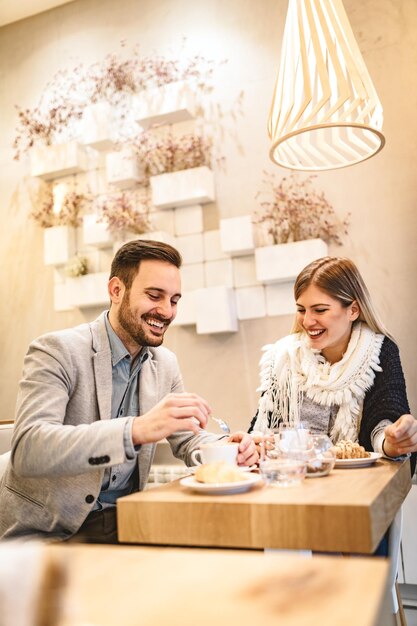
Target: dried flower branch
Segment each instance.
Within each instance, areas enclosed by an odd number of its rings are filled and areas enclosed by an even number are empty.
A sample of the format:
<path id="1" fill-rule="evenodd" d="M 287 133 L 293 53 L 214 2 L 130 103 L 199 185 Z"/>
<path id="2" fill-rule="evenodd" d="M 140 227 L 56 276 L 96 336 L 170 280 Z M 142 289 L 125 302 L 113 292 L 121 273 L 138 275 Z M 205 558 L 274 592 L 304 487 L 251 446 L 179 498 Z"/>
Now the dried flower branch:
<path id="1" fill-rule="evenodd" d="M 140 134 L 133 143 L 132 145 L 145 167 L 145 175 L 150 176 L 202 166 L 210 166 L 212 158 L 212 141 L 210 138 L 191 133 L 176 137 L 171 134 L 164 137 L 159 137 L 149 132 Z"/>
<path id="2" fill-rule="evenodd" d="M 59 211 L 55 212 L 54 208 L 53 186 L 49 184 L 42 187 L 42 190 L 38 192 L 36 199 L 31 201 L 33 206 L 30 216 L 37 224 L 43 228 L 47 228 L 55 226 L 65 226 L 78 227 L 81 223 L 83 213 L 86 209 L 91 201 L 91 195 L 88 193 L 79 193 L 75 191 L 70 191 L 65 194 Z"/>
<path id="3" fill-rule="evenodd" d="M 151 204 L 149 191 L 147 188 L 142 190 L 129 191 L 108 195 L 101 199 L 98 206 L 99 216 L 99 222 L 105 222 L 110 232 L 129 231 L 138 234 L 142 234 L 150 230 L 150 221 L 149 216 Z"/>
<path id="4" fill-rule="evenodd" d="M 187 81 L 192 83 L 195 91 L 206 92 L 211 90 L 210 82 L 217 63 L 200 55 L 196 55 L 189 59 L 168 59 L 162 56 L 148 57 L 139 56 L 138 48 L 134 48 L 130 57 L 124 58 L 111 53 L 103 61 L 86 67 L 80 64 L 70 70 L 60 70 L 45 87 L 39 103 L 32 109 L 16 106 L 18 113 L 18 124 L 17 133 L 14 141 L 15 159 L 19 159 L 22 154 L 37 143 L 49 145 L 54 141 L 73 138 L 75 132 L 74 123 L 81 118 L 86 107 L 101 100 L 105 100 L 118 107 L 120 120 L 125 120 L 128 128 L 120 128 L 120 140 L 133 130 L 137 133 L 137 128 L 131 116 L 131 95 L 154 86 L 159 87 L 175 81 Z"/>
<path id="5" fill-rule="evenodd" d="M 347 229 L 349 222 L 349 214 L 340 222 L 333 209 L 323 192 L 319 193 L 313 189 L 312 180 L 316 176 L 310 176 L 301 181 L 295 174 L 283 178 L 278 185 L 274 180 L 274 175 L 264 171 L 265 177 L 264 182 L 265 190 L 258 193 L 257 197 L 266 198 L 260 202 L 262 209 L 255 214 L 254 223 L 264 228 L 273 244 L 277 244 L 316 238 L 321 238 L 327 242 L 334 242 L 341 245 L 340 232 L 347 234 Z"/>

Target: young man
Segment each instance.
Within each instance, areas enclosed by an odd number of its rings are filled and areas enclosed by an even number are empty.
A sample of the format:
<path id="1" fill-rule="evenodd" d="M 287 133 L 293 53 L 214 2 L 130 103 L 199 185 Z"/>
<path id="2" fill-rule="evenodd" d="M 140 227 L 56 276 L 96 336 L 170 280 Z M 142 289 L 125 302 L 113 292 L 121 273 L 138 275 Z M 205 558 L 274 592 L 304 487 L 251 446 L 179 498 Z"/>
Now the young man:
<path id="1" fill-rule="evenodd" d="M 180 274 L 181 257 L 175 249 L 163 243 L 137 240 L 122 246 L 113 260 L 108 288 L 111 307 L 92 323 L 44 335 L 30 344 L 18 393 L 16 422 L 12 445 L 11 460 L 0 484 L 0 537 L 34 536 L 113 543 L 117 542 L 116 499 L 146 485 L 156 443 L 166 437 L 175 455 L 191 465 L 190 454 L 203 442 L 217 440 L 219 436 L 204 431 L 211 410 L 206 401 L 197 395 L 185 392 L 175 354 L 161 346 L 166 330 L 175 317 L 181 293 Z M 250 436 L 242 432 L 231 437 L 239 443 L 239 463 L 251 465 L 257 460 L 257 452 Z"/>

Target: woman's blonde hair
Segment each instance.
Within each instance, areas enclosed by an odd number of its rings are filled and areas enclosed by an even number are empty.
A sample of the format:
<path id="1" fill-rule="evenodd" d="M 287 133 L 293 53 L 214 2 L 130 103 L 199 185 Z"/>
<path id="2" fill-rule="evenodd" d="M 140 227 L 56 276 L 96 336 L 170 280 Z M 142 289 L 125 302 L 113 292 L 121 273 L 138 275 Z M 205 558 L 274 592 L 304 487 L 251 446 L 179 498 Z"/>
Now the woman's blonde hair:
<path id="1" fill-rule="evenodd" d="M 294 294 L 296 302 L 303 292 L 312 284 L 339 301 L 343 307 L 347 307 L 355 300 L 359 306 L 360 312 L 358 320 L 366 323 L 370 329 L 375 332 L 384 334 L 392 339 L 386 328 L 375 309 L 368 290 L 356 265 L 349 258 L 335 257 L 324 257 L 314 261 L 304 268 L 297 277 L 294 286 Z M 295 319 L 292 333 L 302 330 Z"/>

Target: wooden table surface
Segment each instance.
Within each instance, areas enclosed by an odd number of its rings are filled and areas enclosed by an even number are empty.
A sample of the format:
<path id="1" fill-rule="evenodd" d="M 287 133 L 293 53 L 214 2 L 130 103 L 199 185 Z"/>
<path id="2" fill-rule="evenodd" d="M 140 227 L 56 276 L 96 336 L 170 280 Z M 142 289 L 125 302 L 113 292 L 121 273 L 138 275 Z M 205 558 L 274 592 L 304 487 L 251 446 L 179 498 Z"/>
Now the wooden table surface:
<path id="1" fill-rule="evenodd" d="M 296 555 L 266 554 L 244 551 L 234 551 L 129 547 L 121 546 L 49 546 L 50 554 L 63 558 L 67 572 L 67 581 L 63 598 L 65 615 L 59 626 L 138 626 L 213 626 L 214 624 L 248 626 L 259 624 L 263 626 L 304 626 L 308 624 L 325 626 L 380 626 L 391 623 L 383 607 L 383 603 L 388 567 L 386 560 L 372 558 L 338 559 L 334 557 L 316 557 L 308 559 Z"/>
<path id="2" fill-rule="evenodd" d="M 288 488 L 258 486 L 243 494 L 227 495 L 203 495 L 186 490 L 178 481 L 119 499 L 117 505 L 119 541 L 126 543 L 261 549 L 266 548 L 289 549 L 307 549 L 326 552 L 371 553 L 375 551 L 411 486 L 410 461 L 398 462 L 379 460 L 368 468 L 348 469 L 334 469 L 328 477 L 307 479 L 299 486 Z"/>

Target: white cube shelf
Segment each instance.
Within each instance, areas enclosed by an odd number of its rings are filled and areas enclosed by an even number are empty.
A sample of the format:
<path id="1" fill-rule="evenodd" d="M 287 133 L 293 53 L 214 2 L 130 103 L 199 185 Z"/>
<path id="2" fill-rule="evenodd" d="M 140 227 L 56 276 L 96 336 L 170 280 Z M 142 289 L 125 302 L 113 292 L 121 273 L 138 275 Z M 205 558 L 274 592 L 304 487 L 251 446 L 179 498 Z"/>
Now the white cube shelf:
<path id="1" fill-rule="evenodd" d="M 204 257 L 206 261 L 211 261 L 230 258 L 230 256 L 224 252 L 224 251 L 221 247 L 220 230 L 213 230 L 211 231 L 206 231 L 203 233 L 204 253 Z"/>
<path id="2" fill-rule="evenodd" d="M 106 175 L 105 168 L 105 156 L 103 152 L 102 157 L 102 162 L 99 169 L 90 170 L 81 176 L 85 179 L 84 180 L 80 179 L 80 183 L 90 190 L 92 195 L 102 195 L 108 193 L 108 188 Z"/>
<path id="3" fill-rule="evenodd" d="M 266 315 L 266 310 L 265 287 L 261 286 L 255 286 L 251 287 L 239 288 L 235 290 L 237 312 L 237 316 L 239 320 L 253 319 L 265 317 Z"/>
<path id="4" fill-rule="evenodd" d="M 232 259 L 222 259 L 218 260 L 205 262 L 204 266 L 205 272 L 205 283 L 207 287 L 211 287 L 223 285 L 232 288 L 233 286 L 233 268 Z"/>
<path id="5" fill-rule="evenodd" d="M 175 209 L 170 210 L 152 211 L 149 216 L 152 224 L 153 230 L 158 231 L 163 231 L 174 235 L 175 227 Z"/>
<path id="6" fill-rule="evenodd" d="M 234 288 L 246 287 L 255 286 L 259 284 L 259 282 L 256 277 L 255 258 L 253 254 L 249 256 L 242 256 L 233 258 L 233 274 Z"/>
<path id="7" fill-rule="evenodd" d="M 66 282 L 66 286 L 68 290 L 68 299 L 71 305 L 75 308 L 85 308 L 99 306 L 104 306 L 108 305 L 110 300 L 107 287 L 109 276 L 108 272 L 101 272 L 99 273 L 89 274 L 75 278 L 69 278 Z"/>
<path id="8" fill-rule="evenodd" d="M 144 233 L 136 236 L 134 239 L 138 239 L 145 240 L 149 241 L 150 240 L 156 241 L 168 244 L 176 248 L 176 238 L 172 234 L 162 231 L 149 231 L 151 232 Z"/>
<path id="9" fill-rule="evenodd" d="M 114 234 L 113 253 L 114 256 L 120 248 L 126 243 L 140 239 L 144 235 L 140 235 L 129 231 L 119 231 Z"/>
<path id="10" fill-rule="evenodd" d="M 44 231 L 44 261 L 45 265 L 61 266 L 66 264 L 70 258 L 74 256 L 76 252 L 76 229 L 68 226 L 59 226 L 55 227 L 47 228 Z"/>
<path id="11" fill-rule="evenodd" d="M 168 173 L 150 177 L 150 181 L 152 192 L 152 203 L 157 208 L 162 209 L 208 203 L 215 200 L 214 178 L 212 170 L 206 166 L 202 166 L 180 171 Z"/>
<path id="12" fill-rule="evenodd" d="M 135 152 L 130 149 L 125 149 L 117 152 L 111 152 L 106 155 L 106 174 L 108 183 L 122 189 L 125 189 L 136 185 L 142 182 L 144 174 L 143 169 L 139 164 L 138 158 Z"/>
<path id="13" fill-rule="evenodd" d="M 113 243 L 113 238 L 111 232 L 109 231 L 105 222 L 99 222 L 97 214 L 84 215 L 83 220 L 82 229 L 83 243 L 88 246 L 94 246 L 100 248 L 105 248 L 112 247 Z"/>
<path id="14" fill-rule="evenodd" d="M 113 122 L 114 114 L 111 105 L 107 102 L 100 102 L 90 105 L 85 108 L 81 122 L 81 139 L 82 143 L 100 151 L 109 150 L 114 149 L 115 144 L 112 138 L 114 133 Z"/>
<path id="15" fill-rule="evenodd" d="M 293 291 L 294 287 L 294 282 L 289 282 L 283 283 L 265 285 L 266 305 L 266 312 L 268 316 L 273 316 L 295 314 L 296 308 Z"/>
<path id="16" fill-rule="evenodd" d="M 321 238 L 263 247 L 255 249 L 256 277 L 259 282 L 266 283 L 288 281 L 295 279 L 302 269 L 311 262 L 321 257 L 327 256 L 328 252 L 327 244 Z"/>
<path id="17" fill-rule="evenodd" d="M 195 298 L 196 308 L 196 329 L 198 334 L 212 334 L 228 332 L 237 332 L 238 326 L 234 293 L 232 289 L 222 286 L 214 287 L 197 290 Z"/>
<path id="18" fill-rule="evenodd" d="M 177 314 L 172 324 L 174 326 L 181 326 L 196 325 L 196 314 L 195 291 L 191 291 L 189 292 L 183 292 L 181 298 L 178 303 L 177 308 Z"/>
<path id="19" fill-rule="evenodd" d="M 193 264 L 183 264 L 181 268 L 181 275 L 182 291 L 184 292 L 193 291 L 197 289 L 204 288 L 206 285 L 205 280 L 204 267 L 204 263 L 195 263 Z"/>
<path id="20" fill-rule="evenodd" d="M 247 255 L 253 251 L 255 246 L 252 221 L 252 217 L 250 215 L 233 218 L 223 219 L 220 220 L 220 230 L 221 246 L 224 251 L 234 256 Z"/>
<path id="21" fill-rule="evenodd" d="M 30 152 L 30 175 L 34 177 L 38 177 L 44 180 L 50 180 L 78 173 L 87 170 L 87 157 L 81 145 L 75 141 L 49 146 L 40 146 L 32 148 Z"/>
<path id="22" fill-rule="evenodd" d="M 174 210 L 175 228 L 175 233 L 177 236 L 201 233 L 203 232 L 203 210 L 201 205 L 189 205 L 191 206 L 180 207 Z"/>
<path id="23" fill-rule="evenodd" d="M 135 96 L 133 103 L 135 114 L 135 118 L 139 125 L 145 130 L 153 126 L 172 124 L 189 120 L 195 117 L 196 102 L 195 93 L 190 89 L 189 85 L 183 82 L 177 81 L 158 88 L 150 89 L 142 92 L 139 96 Z"/>
<path id="24" fill-rule="evenodd" d="M 191 235 L 187 235 L 176 237 L 176 245 L 182 257 L 184 265 L 185 264 L 201 263 L 204 259 L 203 238 L 203 234 L 195 234 Z"/>

